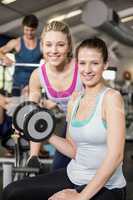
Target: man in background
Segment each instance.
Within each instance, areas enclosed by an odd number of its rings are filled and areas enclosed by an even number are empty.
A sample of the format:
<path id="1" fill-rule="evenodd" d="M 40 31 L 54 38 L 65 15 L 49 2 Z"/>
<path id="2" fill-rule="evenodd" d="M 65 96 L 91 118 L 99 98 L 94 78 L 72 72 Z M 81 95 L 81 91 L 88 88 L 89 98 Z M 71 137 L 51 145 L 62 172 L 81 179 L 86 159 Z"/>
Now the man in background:
<path id="1" fill-rule="evenodd" d="M 14 61 L 7 56 L 7 53 L 14 52 L 15 60 L 16 63 L 28 63 L 33 64 L 40 63 L 42 56 L 40 41 L 40 39 L 36 36 L 36 32 L 38 27 L 39 22 L 37 17 L 36 16 L 31 14 L 24 17 L 22 21 L 23 34 L 22 36 L 15 39 L 10 40 L 8 43 L 0 48 L 0 59 L 4 65 L 8 67 L 13 65 Z M 28 86 L 29 79 L 32 72 L 35 68 L 36 67 L 26 66 L 19 66 L 15 65 L 15 68 L 12 81 L 13 81 L 12 86 L 12 95 L 15 96 L 20 96 L 22 90 L 23 92 L 24 88 Z M 7 108 L 9 103 L 11 103 L 11 98 L 0 94 L 0 135 L 1 139 L 5 141 L 6 140 L 4 139 L 9 137 L 12 131 L 11 124 L 11 118 L 4 113 L 6 112 L 4 112 Z M 9 155 L 10 157 L 10 152 L 8 150 L 7 155 Z"/>

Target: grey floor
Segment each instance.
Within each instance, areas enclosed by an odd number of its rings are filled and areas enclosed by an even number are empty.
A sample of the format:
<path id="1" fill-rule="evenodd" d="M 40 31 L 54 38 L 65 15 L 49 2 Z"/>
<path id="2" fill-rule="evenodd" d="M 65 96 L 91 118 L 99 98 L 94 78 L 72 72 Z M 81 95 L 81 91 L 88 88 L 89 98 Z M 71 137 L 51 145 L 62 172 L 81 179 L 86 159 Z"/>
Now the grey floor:
<path id="1" fill-rule="evenodd" d="M 125 200 L 133 200 L 133 159 L 131 159 L 131 155 L 133 155 L 133 142 L 126 142 L 125 154 L 125 158 L 123 167 L 125 176 L 127 181 L 127 199 Z M 1 200 L 2 183 L 2 174 L 0 171 L 0 200 Z"/>

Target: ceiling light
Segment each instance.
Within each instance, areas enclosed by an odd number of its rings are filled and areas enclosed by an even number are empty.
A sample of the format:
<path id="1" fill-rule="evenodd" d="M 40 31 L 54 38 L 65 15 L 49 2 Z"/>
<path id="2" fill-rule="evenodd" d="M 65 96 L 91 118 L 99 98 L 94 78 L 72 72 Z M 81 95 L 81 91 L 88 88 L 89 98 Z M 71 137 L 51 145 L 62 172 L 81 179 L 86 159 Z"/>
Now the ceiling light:
<path id="1" fill-rule="evenodd" d="M 49 20 L 48 21 L 49 23 L 53 21 L 63 21 L 65 19 L 65 15 L 60 15 L 62 16 L 59 16 L 52 18 Z"/>
<path id="2" fill-rule="evenodd" d="M 121 22 L 124 23 L 128 22 L 133 20 L 133 15 L 129 16 L 121 18 Z"/>
<path id="3" fill-rule="evenodd" d="M 7 5 L 5 4 L 9 4 L 15 2 L 17 0 L 2 0 L 1 3 Z"/>
<path id="4" fill-rule="evenodd" d="M 133 7 L 129 7 L 131 8 L 128 8 L 118 11 L 118 14 L 120 18 L 125 18 L 123 17 L 131 16 L 133 13 Z"/>
<path id="5" fill-rule="evenodd" d="M 82 13 L 82 10 L 78 9 L 80 10 L 76 10 L 71 12 L 66 15 L 66 18 L 71 18 L 78 15 Z"/>
<path id="6" fill-rule="evenodd" d="M 122 23 L 125 23 L 133 20 L 133 7 L 129 7 L 131 8 L 127 8 L 120 11 L 118 11 L 118 14 Z"/>
<path id="7" fill-rule="evenodd" d="M 78 9 L 80 10 L 77 10 L 70 12 L 66 14 L 61 15 L 50 19 L 50 20 L 47 21 L 50 22 L 55 20 L 56 22 L 56 20 L 59 21 L 63 21 L 65 19 L 71 18 L 78 15 L 82 13 L 82 10 Z"/>

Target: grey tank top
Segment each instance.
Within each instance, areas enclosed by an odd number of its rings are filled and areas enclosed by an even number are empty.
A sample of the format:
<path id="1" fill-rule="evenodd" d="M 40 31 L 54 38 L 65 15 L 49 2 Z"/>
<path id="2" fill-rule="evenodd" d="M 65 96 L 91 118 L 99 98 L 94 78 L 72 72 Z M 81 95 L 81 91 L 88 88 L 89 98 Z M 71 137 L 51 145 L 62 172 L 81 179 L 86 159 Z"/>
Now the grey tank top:
<path id="1" fill-rule="evenodd" d="M 105 88 L 97 97 L 96 104 L 95 109 L 94 109 L 92 114 L 87 119 L 80 121 L 75 119 L 76 112 L 78 108 L 82 95 L 79 96 L 75 103 L 72 113 L 72 115 L 69 127 L 69 131 L 70 135 L 76 144 L 77 148 L 76 158 L 71 160 L 67 167 L 67 172 L 68 176 L 72 183 L 76 184 L 77 185 L 81 185 L 88 184 L 93 178 L 100 167 L 106 155 L 107 149 L 107 131 L 106 126 L 103 120 L 102 119 L 102 102 L 105 94 L 109 89 L 110 88 Z M 115 188 L 121 188 L 125 186 L 126 184 L 125 178 L 124 178 L 122 170 L 122 162 L 108 181 L 105 186 L 106 187 L 110 189 Z"/>

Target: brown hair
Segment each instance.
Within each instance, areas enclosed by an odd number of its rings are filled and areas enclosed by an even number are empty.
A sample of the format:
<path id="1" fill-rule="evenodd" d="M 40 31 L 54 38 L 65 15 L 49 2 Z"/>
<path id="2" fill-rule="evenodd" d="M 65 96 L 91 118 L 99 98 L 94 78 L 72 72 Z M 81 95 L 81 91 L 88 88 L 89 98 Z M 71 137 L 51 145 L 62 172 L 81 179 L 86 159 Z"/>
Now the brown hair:
<path id="1" fill-rule="evenodd" d="M 84 47 L 88 48 L 92 48 L 96 49 L 100 52 L 101 52 L 103 59 L 104 63 L 107 63 L 108 59 L 108 52 L 107 47 L 104 41 L 101 39 L 97 37 L 91 37 L 93 38 L 89 38 L 82 41 L 77 47 L 75 51 L 75 55 L 77 62 L 78 60 L 78 55 L 80 48 L 86 48 Z"/>
<path id="2" fill-rule="evenodd" d="M 37 28 L 39 23 L 38 18 L 34 15 L 28 15 L 24 17 L 22 23 L 23 26 L 27 26 L 33 28 L 37 29 L 35 28 Z"/>

